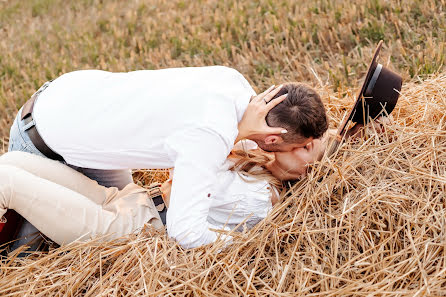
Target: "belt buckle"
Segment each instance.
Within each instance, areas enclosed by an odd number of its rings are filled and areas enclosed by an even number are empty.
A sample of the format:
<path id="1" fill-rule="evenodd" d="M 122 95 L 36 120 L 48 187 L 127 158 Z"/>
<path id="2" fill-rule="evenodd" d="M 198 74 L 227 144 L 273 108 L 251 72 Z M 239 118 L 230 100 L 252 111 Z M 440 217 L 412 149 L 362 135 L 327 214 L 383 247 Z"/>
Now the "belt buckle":
<path id="1" fill-rule="evenodd" d="M 31 116 L 26 118 L 27 120 L 27 118 L 31 118 L 31 120 L 27 123 L 25 124 L 23 128 L 25 130 L 23 131 L 28 131 L 30 129 L 35 126 L 35 122 L 33 118 L 32 119 L 32 114 Z"/>
<path id="2" fill-rule="evenodd" d="M 165 207 L 165 205 L 166 204 L 162 203 L 155 206 L 155 207 L 159 213 L 160 212 L 163 211 Z"/>
<path id="3" fill-rule="evenodd" d="M 150 184 L 148 188 L 146 189 L 150 198 L 154 203 L 155 206 L 158 211 L 162 211 L 165 207 L 164 198 L 163 200 L 161 189 L 160 190 L 161 184 L 156 182 L 151 184 Z"/>

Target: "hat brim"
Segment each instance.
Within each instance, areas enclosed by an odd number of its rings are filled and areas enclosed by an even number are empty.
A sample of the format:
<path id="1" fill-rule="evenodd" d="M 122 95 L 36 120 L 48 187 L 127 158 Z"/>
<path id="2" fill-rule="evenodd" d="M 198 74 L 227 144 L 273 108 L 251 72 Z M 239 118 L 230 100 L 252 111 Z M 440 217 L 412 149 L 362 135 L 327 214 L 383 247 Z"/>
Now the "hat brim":
<path id="1" fill-rule="evenodd" d="M 377 59 L 379 55 L 379 53 L 382 47 L 383 41 L 381 40 L 378 44 L 376 48 L 372 59 L 370 64 L 369 65 L 368 70 L 366 75 L 359 93 L 355 102 L 348 115 L 344 120 L 338 130 L 338 135 L 342 137 L 345 132 L 345 129 L 348 123 L 353 117 L 359 106 L 362 102 L 361 98 L 364 93 L 368 83 L 372 76 L 374 71 L 375 70 L 378 63 L 377 64 Z"/>

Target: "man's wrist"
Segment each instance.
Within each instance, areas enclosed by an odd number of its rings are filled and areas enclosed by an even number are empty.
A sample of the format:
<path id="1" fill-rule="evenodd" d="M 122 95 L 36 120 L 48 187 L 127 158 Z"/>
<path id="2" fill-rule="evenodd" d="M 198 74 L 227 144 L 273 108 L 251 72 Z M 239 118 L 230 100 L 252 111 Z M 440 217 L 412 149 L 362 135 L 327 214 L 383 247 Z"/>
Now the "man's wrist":
<path id="1" fill-rule="evenodd" d="M 240 129 L 240 125 L 239 124 L 238 134 L 236 139 L 234 143 L 236 143 L 242 140 L 247 139 L 249 135 L 244 131 L 242 130 L 244 129 Z"/>

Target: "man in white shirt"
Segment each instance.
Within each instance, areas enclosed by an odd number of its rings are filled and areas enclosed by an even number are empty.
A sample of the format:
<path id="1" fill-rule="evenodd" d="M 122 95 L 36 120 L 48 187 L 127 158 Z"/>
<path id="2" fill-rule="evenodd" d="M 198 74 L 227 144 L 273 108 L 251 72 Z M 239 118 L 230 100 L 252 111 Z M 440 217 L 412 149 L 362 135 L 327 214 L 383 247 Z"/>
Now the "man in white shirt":
<path id="1" fill-rule="evenodd" d="M 245 78 L 237 70 L 220 66 L 135 71 L 127 73 L 114 73 L 96 70 L 75 71 L 62 75 L 38 91 L 29 112 L 30 105 L 25 105 L 19 113 L 11 130 L 10 150 L 27 151 L 60 160 L 104 185 L 122 187 L 132 181 L 130 169 L 151 168 L 161 169 L 175 167 L 175 172 L 166 224 L 168 234 L 186 248 L 194 247 L 215 241 L 217 234 L 209 229 L 207 219 L 216 177 L 236 141 L 246 138 L 255 141 L 263 150 L 283 152 L 306 146 L 325 132 L 328 126 L 324 107 L 317 93 L 305 85 L 287 85 L 282 88 L 271 88 L 257 96 Z M 43 143 L 37 143 L 35 133 Z"/>

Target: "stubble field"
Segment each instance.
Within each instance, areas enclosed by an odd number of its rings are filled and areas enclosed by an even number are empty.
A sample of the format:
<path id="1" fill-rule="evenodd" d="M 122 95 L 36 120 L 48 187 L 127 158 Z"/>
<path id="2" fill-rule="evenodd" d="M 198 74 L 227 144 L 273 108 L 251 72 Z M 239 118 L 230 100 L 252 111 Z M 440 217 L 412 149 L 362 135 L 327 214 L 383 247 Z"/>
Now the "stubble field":
<path id="1" fill-rule="evenodd" d="M 148 229 L 117 242 L 101 244 L 94 240 L 84 244 L 75 244 L 24 259 L 16 259 L 13 254 L 0 262 L 0 295 L 99 296 L 169 295 L 202 296 L 334 296 L 339 295 L 396 296 L 445 296 L 446 292 L 446 30 L 445 1 L 385 1 L 381 0 L 333 1 L 318 0 L 302 1 L 169 1 L 151 0 L 110 1 L 12 0 L 0 2 L 0 151 L 7 151 L 9 128 L 17 110 L 41 84 L 71 70 L 97 68 L 112 71 L 126 71 L 186 66 L 224 65 L 236 68 L 250 81 L 256 91 L 261 91 L 270 85 L 288 81 L 304 81 L 316 87 L 321 93 L 333 127 L 337 126 L 353 100 L 377 42 L 385 40 L 380 62 L 403 75 L 404 81 L 402 93 L 394 114 L 395 120 L 381 136 L 369 131 L 365 139 L 343 146 L 335 156 L 325 157 L 308 178 L 293 184 L 283 203 L 275 207 L 270 216 L 251 231 L 236 234 L 233 245 L 219 252 L 221 243 L 188 251 L 182 250 L 162 232 L 155 234 Z M 144 185 L 164 177 L 162 172 L 135 172 L 135 179 Z"/>

